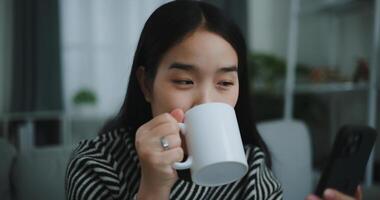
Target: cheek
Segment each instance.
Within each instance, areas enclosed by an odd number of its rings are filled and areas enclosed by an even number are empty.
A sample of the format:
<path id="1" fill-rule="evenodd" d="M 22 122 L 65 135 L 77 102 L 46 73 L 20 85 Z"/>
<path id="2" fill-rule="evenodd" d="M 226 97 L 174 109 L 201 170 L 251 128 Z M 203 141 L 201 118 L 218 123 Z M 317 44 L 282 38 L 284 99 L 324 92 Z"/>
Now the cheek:
<path id="1" fill-rule="evenodd" d="M 235 107 L 239 96 L 239 87 L 237 86 L 238 87 L 234 88 L 228 96 L 230 97 L 228 97 L 228 101 L 227 103 L 233 107 Z"/>
<path id="2" fill-rule="evenodd" d="M 191 98 L 188 93 L 180 92 L 174 88 L 167 84 L 160 84 L 163 86 L 159 87 L 155 87 L 154 89 L 151 103 L 153 116 L 156 116 L 163 113 L 170 112 L 175 109 L 178 108 L 182 108 L 180 109 L 187 110 L 191 105 Z"/>

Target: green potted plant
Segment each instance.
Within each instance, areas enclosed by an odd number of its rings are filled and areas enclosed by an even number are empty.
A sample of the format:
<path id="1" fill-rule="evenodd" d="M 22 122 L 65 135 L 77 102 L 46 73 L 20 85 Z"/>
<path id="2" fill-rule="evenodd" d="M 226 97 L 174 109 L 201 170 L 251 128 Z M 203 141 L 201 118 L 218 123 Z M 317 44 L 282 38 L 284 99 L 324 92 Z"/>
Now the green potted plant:
<path id="1" fill-rule="evenodd" d="M 265 53 L 259 52 L 255 52 L 248 55 L 248 68 L 250 79 L 252 82 L 252 84 L 262 92 L 267 92 L 271 93 L 281 89 L 282 92 L 286 73 L 286 61 L 283 59 L 272 54 Z M 297 76 L 297 81 L 303 81 L 307 77 L 311 70 L 305 65 L 297 64 L 296 70 Z"/>
<path id="2" fill-rule="evenodd" d="M 87 113 L 92 111 L 96 108 L 94 108 L 97 102 L 97 100 L 95 92 L 93 92 L 93 90 L 87 88 L 83 88 L 79 90 L 78 90 L 73 97 L 73 102 L 75 106 L 77 111 L 81 113 Z"/>

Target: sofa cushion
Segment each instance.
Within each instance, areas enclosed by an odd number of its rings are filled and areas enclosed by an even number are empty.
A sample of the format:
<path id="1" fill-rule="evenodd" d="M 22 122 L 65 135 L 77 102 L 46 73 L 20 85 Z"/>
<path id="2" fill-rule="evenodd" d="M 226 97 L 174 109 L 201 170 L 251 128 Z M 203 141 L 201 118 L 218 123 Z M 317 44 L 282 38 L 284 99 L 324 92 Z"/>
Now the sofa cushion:
<path id="1" fill-rule="evenodd" d="M 35 149 L 27 152 L 22 152 L 17 156 L 12 172 L 12 180 L 14 188 L 15 199 L 19 200 L 30 199 L 49 200 L 53 199 L 58 200 L 65 199 L 64 181 L 66 168 L 68 160 L 73 149 L 73 147 L 51 147 L 47 148 Z"/>
<path id="2" fill-rule="evenodd" d="M 267 145 L 271 154 L 273 164 L 272 168 L 274 173 L 279 180 L 283 187 L 284 199 L 303 199 L 312 192 L 313 175 L 312 166 L 312 157 L 310 136 L 309 131 L 305 124 L 301 121 L 291 120 L 275 120 L 273 121 L 263 122 L 259 123 L 257 127 L 263 139 Z"/>
<path id="3" fill-rule="evenodd" d="M 12 199 L 11 198 L 10 179 L 10 173 L 12 164 L 16 154 L 16 151 L 14 147 L 8 143 L 5 139 L 1 138 L 0 139 L 0 156 L 1 160 L 0 169 L 0 195 L 1 199 L 8 200 Z"/>

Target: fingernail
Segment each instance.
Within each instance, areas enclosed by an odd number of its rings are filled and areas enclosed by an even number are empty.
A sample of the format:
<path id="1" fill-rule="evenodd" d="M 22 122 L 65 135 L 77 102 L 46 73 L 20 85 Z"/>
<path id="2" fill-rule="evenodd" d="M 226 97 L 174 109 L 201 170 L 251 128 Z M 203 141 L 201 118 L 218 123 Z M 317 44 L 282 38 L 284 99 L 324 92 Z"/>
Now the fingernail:
<path id="1" fill-rule="evenodd" d="M 334 191 L 330 189 L 326 189 L 324 192 L 324 197 L 330 199 L 336 198 L 335 197 L 335 192 Z"/>

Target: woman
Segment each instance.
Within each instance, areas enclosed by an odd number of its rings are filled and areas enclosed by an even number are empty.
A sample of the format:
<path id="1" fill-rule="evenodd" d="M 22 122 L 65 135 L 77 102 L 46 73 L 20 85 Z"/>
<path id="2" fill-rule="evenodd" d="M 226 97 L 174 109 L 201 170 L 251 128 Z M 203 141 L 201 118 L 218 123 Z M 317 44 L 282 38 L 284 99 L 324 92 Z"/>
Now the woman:
<path id="1" fill-rule="evenodd" d="M 74 152 L 68 167 L 66 178 L 66 193 L 68 199 L 191 199 L 282 199 L 282 188 L 270 170 L 270 158 L 266 147 L 255 127 L 252 119 L 248 91 L 248 83 L 246 75 L 246 51 L 244 39 L 236 26 L 216 8 L 203 2 L 191 1 L 175 1 L 163 5 L 152 14 L 144 26 L 134 57 L 126 98 L 118 115 L 106 125 L 96 139 L 82 142 Z M 241 179 L 233 183 L 216 187 L 205 187 L 194 184 L 189 177 L 189 171 L 177 171 L 172 168 L 173 163 L 182 161 L 187 154 L 186 141 L 180 136 L 177 122 L 182 122 L 186 111 L 191 107 L 208 102 L 222 102 L 233 106 L 236 112 L 249 167 L 248 173 Z M 168 143 L 169 147 L 159 144 L 163 136 Z"/>

